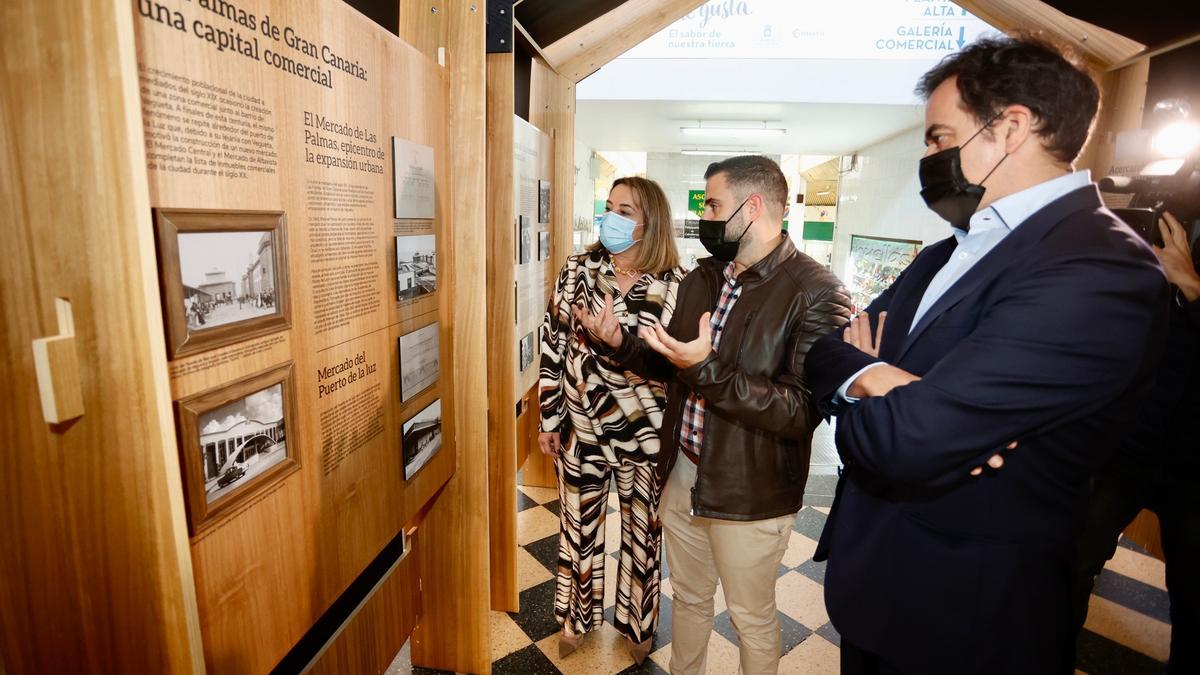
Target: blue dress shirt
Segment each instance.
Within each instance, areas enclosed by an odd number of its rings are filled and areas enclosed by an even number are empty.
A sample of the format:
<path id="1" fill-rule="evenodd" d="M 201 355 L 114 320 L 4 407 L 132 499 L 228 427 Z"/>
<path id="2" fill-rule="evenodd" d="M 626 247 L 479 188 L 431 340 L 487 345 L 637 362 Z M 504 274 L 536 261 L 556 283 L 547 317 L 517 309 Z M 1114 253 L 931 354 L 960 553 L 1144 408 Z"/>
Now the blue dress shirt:
<path id="1" fill-rule="evenodd" d="M 950 258 L 932 279 L 923 296 L 909 327 L 910 332 L 933 305 L 981 259 L 994 249 L 1005 237 L 1031 216 L 1057 199 L 1090 183 L 1090 170 L 1080 170 L 1043 182 L 997 200 L 984 209 L 976 212 L 970 219 L 969 231 L 952 228 L 958 243 Z M 874 363 L 857 372 L 842 385 L 838 392 L 838 396 L 849 403 L 859 399 L 847 395 L 848 388 L 867 370 L 882 364 Z"/>

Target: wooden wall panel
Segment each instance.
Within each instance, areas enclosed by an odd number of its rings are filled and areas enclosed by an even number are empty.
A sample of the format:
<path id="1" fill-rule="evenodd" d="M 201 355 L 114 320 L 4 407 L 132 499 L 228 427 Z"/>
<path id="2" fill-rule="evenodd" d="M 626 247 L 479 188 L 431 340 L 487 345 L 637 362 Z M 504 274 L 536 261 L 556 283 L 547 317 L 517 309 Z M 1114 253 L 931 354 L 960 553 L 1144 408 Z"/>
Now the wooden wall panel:
<path id="1" fill-rule="evenodd" d="M 573 248 L 572 235 L 573 224 L 574 184 L 575 82 L 556 72 L 540 59 L 535 59 L 532 66 L 530 104 L 530 122 L 554 138 L 553 177 L 552 181 L 553 196 L 552 221 L 550 229 L 552 242 L 550 263 L 547 278 L 551 283 Z M 552 459 L 540 453 L 536 442 L 538 427 L 535 421 L 530 428 L 518 440 L 518 454 L 527 456 L 522 468 L 522 483 L 529 486 L 556 487 L 556 480 Z"/>
<path id="2" fill-rule="evenodd" d="M 346 628 L 320 657 L 309 672 L 314 675 L 377 674 L 385 672 L 413 630 L 420 613 L 421 604 L 419 559 L 414 549 L 420 547 L 415 536 L 405 542 L 408 549 L 389 576 L 353 617 L 346 622 Z"/>
<path id="3" fill-rule="evenodd" d="M 430 508 L 422 525 L 420 562 L 423 587 L 423 613 L 414 635 L 412 654 L 414 665 L 472 673 L 490 673 L 489 624 L 490 585 L 487 543 L 489 535 L 488 496 L 486 265 L 487 258 L 485 161 L 479 161 L 486 156 L 486 117 L 485 2 L 420 2 L 400 0 L 400 37 L 434 60 L 443 49 L 450 90 L 449 120 L 453 223 L 448 264 L 452 285 L 450 326 L 454 337 L 450 356 L 454 393 L 456 447 L 459 469 Z"/>
<path id="4" fill-rule="evenodd" d="M 1149 69 L 1149 59 L 1143 59 L 1119 70 L 1105 73 L 1100 77 L 1101 106 L 1093 132 L 1076 165 L 1080 169 L 1090 169 L 1094 180 L 1098 180 L 1108 174 L 1112 168 L 1117 136 L 1120 132 L 1140 128 L 1142 124 Z"/>
<path id="5" fill-rule="evenodd" d="M 514 347 L 517 343 L 514 293 L 515 276 L 512 260 L 516 243 L 514 227 L 516 220 L 514 186 L 514 54 L 510 53 L 487 54 L 487 117 L 488 307 L 488 377 L 489 387 L 488 428 L 490 531 L 491 606 L 493 610 L 519 612 L 516 564 L 516 421 L 514 413 L 513 377 L 516 367 Z"/>
<path id="6" fill-rule="evenodd" d="M 204 672 L 174 435 L 151 232 L 130 2 L 123 0 L 56 2 L 13 0 L 0 9 L 4 71 L 0 87 L 0 124 L 5 134 L 0 159 L 0 196 L 5 252 L 0 258 L 0 312 L 5 356 L 0 362 L 0 434 L 6 444 L 0 464 L 0 533 L 0 649 L 5 673 L 197 673 Z M 43 422 L 30 342 L 58 333 L 55 298 L 72 302 L 83 416 L 54 427 Z"/>

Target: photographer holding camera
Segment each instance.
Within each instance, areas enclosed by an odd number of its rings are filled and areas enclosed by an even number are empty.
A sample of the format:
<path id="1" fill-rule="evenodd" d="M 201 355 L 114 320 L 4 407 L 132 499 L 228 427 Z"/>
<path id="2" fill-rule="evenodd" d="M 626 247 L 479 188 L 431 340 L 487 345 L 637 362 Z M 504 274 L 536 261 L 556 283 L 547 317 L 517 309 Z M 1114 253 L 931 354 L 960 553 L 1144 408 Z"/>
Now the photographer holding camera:
<path id="1" fill-rule="evenodd" d="M 1200 444 L 1197 440 L 1200 415 L 1200 275 L 1186 228 L 1169 212 L 1158 222 L 1164 245 L 1152 247 L 1173 287 L 1168 337 L 1152 388 L 1140 404 L 1136 417 L 1112 461 L 1096 475 L 1086 527 L 1079 543 L 1073 603 L 1077 630 L 1082 628 L 1087 615 L 1089 598 L 1096 577 L 1115 552 L 1119 535 L 1143 507 L 1154 511 L 1160 519 L 1172 629 L 1168 673 L 1200 673 L 1200 491 L 1193 482 L 1200 471 Z"/>

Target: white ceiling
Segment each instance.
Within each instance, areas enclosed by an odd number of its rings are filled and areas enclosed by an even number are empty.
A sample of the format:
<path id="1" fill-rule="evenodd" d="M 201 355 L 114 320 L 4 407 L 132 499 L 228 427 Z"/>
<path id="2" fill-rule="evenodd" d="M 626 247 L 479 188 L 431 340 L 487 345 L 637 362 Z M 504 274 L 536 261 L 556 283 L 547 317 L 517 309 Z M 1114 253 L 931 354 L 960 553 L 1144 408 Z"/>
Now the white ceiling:
<path id="1" fill-rule="evenodd" d="M 744 102 L 579 100 L 576 106 L 576 140 L 593 149 L 656 152 L 677 152 L 682 149 L 719 147 L 765 154 L 848 154 L 923 123 L 923 107 L 915 105 L 884 105 L 821 103 L 766 103 Z M 748 126 L 759 126 L 766 120 L 769 127 L 784 127 L 787 133 L 778 136 L 754 139 L 685 136 L 680 131 L 680 126 L 693 126 L 703 120 L 745 120 Z"/>

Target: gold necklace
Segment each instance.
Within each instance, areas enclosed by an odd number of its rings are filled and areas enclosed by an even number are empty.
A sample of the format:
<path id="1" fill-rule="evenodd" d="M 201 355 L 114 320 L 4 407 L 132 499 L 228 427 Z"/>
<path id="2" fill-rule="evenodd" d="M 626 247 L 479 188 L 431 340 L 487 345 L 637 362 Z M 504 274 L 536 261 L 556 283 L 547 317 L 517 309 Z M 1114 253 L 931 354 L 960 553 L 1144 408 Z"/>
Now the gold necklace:
<path id="1" fill-rule="evenodd" d="M 615 271 L 627 277 L 634 278 L 640 275 L 640 271 L 635 269 L 631 269 L 627 270 L 621 267 L 613 260 L 612 265 Z"/>

